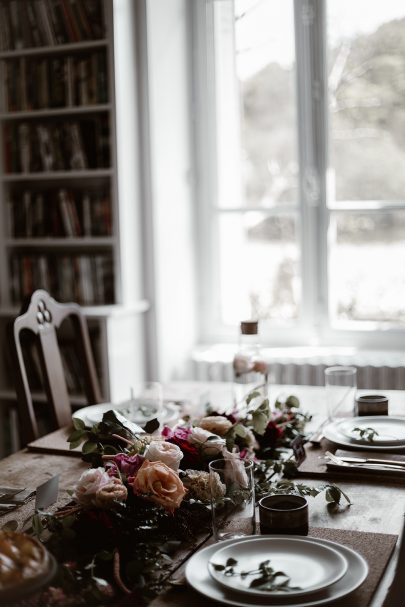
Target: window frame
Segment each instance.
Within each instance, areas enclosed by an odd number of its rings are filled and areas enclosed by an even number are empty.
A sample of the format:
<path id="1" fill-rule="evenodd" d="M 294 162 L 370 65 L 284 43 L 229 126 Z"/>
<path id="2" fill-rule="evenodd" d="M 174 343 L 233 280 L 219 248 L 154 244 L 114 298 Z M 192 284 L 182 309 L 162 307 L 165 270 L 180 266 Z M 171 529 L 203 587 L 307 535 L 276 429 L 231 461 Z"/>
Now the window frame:
<path id="1" fill-rule="evenodd" d="M 257 210 L 269 216 L 295 208 L 299 222 L 299 244 L 301 256 L 302 297 L 300 318 L 294 324 L 276 327 L 267 321 L 261 323 L 261 335 L 263 344 L 272 346 L 307 345 L 347 345 L 359 347 L 402 348 L 405 335 L 405 329 L 393 325 L 378 329 L 377 323 L 357 322 L 332 324 L 329 315 L 328 286 L 328 229 L 331 213 L 338 211 L 342 213 L 355 211 L 374 212 L 405 209 L 405 203 L 394 204 L 389 201 L 350 201 L 331 203 L 328 199 L 328 108 L 326 0 L 293 0 L 296 72 L 297 136 L 299 171 L 299 200 L 292 208 L 287 205 Z M 216 203 L 218 194 L 216 102 L 215 87 L 215 4 L 224 0 L 205 0 L 191 3 L 191 18 L 193 49 L 193 98 L 196 171 L 196 228 L 198 257 L 199 295 L 199 335 L 201 343 L 228 342 L 235 340 L 237 328 L 223 325 L 219 318 L 219 299 L 213 304 L 219 281 L 217 259 L 218 233 L 216 217 L 223 213 L 245 213 L 256 209 L 239 207 L 225 210 Z"/>

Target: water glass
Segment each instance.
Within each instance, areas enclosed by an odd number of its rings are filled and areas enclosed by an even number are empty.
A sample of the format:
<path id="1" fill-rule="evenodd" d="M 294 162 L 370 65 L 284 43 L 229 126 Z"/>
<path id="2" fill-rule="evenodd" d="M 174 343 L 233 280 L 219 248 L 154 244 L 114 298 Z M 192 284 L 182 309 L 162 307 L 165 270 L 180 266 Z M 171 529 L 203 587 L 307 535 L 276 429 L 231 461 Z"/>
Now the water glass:
<path id="1" fill-rule="evenodd" d="M 163 405 L 163 392 L 161 384 L 158 382 L 145 381 L 135 383 L 131 385 L 131 395 L 129 401 L 126 402 L 124 408 L 120 409 L 122 413 L 128 417 L 132 422 L 142 425 L 151 419 L 159 417 L 162 411 Z"/>
<path id="2" fill-rule="evenodd" d="M 255 534 L 255 502 L 253 472 L 253 462 L 234 457 L 230 459 L 215 460 L 209 463 L 210 485 L 213 535 L 216 541 L 240 538 Z"/>
<path id="3" fill-rule="evenodd" d="M 354 413 L 355 401 L 357 385 L 357 371 L 355 367 L 349 366 L 333 366 L 325 369 L 325 378 L 326 396 L 328 416 L 332 421 L 338 418 L 353 417 Z"/>

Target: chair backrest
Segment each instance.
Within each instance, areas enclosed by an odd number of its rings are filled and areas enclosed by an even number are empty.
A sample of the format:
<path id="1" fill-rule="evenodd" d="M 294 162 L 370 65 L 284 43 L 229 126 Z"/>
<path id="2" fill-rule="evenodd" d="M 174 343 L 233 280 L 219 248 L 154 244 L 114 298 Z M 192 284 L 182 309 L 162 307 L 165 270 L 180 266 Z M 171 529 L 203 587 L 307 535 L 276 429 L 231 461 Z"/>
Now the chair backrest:
<path id="1" fill-rule="evenodd" d="M 13 371 L 18 403 L 18 413 L 20 429 L 20 437 L 22 446 L 40 436 L 34 408 L 21 338 L 28 330 L 33 335 L 38 354 L 42 375 L 43 385 L 50 409 L 50 420 L 53 430 L 71 423 L 71 407 L 63 365 L 56 331 L 68 316 L 71 320 L 74 332 L 74 346 L 81 366 L 83 383 L 88 404 L 100 403 L 102 399 L 96 373 L 87 324 L 79 306 L 74 303 L 61 304 L 57 302 L 44 290 L 36 290 L 26 303 L 10 328 L 10 344 L 13 355 Z"/>

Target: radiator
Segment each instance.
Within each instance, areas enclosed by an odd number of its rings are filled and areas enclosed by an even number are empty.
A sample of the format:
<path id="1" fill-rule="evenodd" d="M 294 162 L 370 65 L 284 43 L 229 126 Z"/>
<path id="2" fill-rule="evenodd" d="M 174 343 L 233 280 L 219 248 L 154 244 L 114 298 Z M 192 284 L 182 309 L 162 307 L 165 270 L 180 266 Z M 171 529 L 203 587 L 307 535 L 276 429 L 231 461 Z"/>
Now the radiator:
<path id="1" fill-rule="evenodd" d="M 269 379 L 272 384 L 317 385 L 324 386 L 324 369 L 329 366 L 336 365 L 348 365 L 357 367 L 357 388 L 362 389 L 405 389 L 405 354 L 394 352 L 340 353 L 337 349 L 336 354 L 329 352 L 323 356 L 309 356 L 305 361 L 305 355 L 296 356 L 292 355 L 288 361 L 288 356 L 283 350 L 283 355 L 277 361 L 276 354 L 269 354 L 265 357 L 269 364 Z M 215 347 L 211 349 L 206 348 L 195 352 L 192 360 L 194 379 L 202 381 L 232 381 L 232 359 L 228 348 L 219 351 Z"/>

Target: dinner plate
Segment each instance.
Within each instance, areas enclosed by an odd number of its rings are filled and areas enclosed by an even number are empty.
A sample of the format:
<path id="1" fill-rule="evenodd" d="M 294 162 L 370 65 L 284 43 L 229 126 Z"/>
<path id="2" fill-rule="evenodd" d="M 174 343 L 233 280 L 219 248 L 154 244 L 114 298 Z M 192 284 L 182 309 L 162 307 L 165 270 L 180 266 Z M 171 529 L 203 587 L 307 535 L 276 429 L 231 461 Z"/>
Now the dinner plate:
<path id="1" fill-rule="evenodd" d="M 338 423 L 332 422 L 323 428 L 323 434 L 326 439 L 338 445 L 350 448 L 350 450 L 369 451 L 392 452 L 405 452 L 405 444 L 400 443 L 392 445 L 382 444 L 377 444 L 374 442 L 370 442 L 360 443 L 350 439 L 340 431 Z M 355 419 L 354 417 L 349 419 Z"/>
<path id="2" fill-rule="evenodd" d="M 217 583 L 210 575 L 208 571 L 208 561 L 218 549 L 218 544 L 211 545 L 195 553 L 188 561 L 185 572 L 186 578 L 190 586 L 205 596 L 226 605 L 234 605 L 238 607 L 295 607 L 316 607 L 321 606 L 348 595 L 363 583 L 368 573 L 368 566 L 363 557 L 351 549 L 328 540 L 314 539 L 319 545 L 327 546 L 333 548 L 348 560 L 348 569 L 345 575 L 335 583 L 322 590 L 304 597 L 275 596 L 271 597 L 253 596 L 233 591 Z M 234 544 L 236 540 L 228 540 L 221 543 L 221 547 Z M 304 538 L 296 536 L 279 536 L 279 539 L 297 537 L 298 540 Z"/>
<path id="3" fill-rule="evenodd" d="M 210 558 L 208 562 L 208 568 L 211 575 L 218 583 L 233 590 L 257 596 L 300 596 L 320 590 L 336 582 L 346 573 L 348 566 L 347 559 L 335 549 L 329 546 L 319 545 L 316 540 L 304 538 L 298 540 L 294 537 L 265 537 L 261 536 L 228 545 L 216 551 Z M 289 577 L 289 590 L 275 590 L 271 591 L 250 586 L 251 582 L 259 578 L 259 573 L 246 576 L 225 574 L 227 559 L 233 559 L 237 561 L 233 566 L 234 572 L 258 571 L 259 564 L 269 559 L 269 566 L 275 570 L 283 572 L 287 576 L 280 576 L 276 581 L 283 582 Z"/>
<path id="4" fill-rule="evenodd" d="M 73 416 L 74 418 L 81 419 L 88 428 L 101 421 L 104 413 L 110 410 L 114 410 L 119 412 L 132 422 L 141 426 L 146 424 L 150 417 L 144 417 L 142 418 L 136 415 L 131 415 L 127 402 L 121 403 L 103 403 L 82 408 L 76 411 Z M 179 414 L 179 408 L 173 403 L 164 403 L 162 410 L 159 415 L 158 419 L 162 425 L 172 425 L 177 421 Z"/>
<path id="5" fill-rule="evenodd" d="M 339 432 L 343 434 L 349 439 L 357 443 L 369 445 L 371 444 L 380 445 L 405 445 L 405 418 L 385 416 L 362 416 L 360 417 L 348 418 L 341 421 L 337 424 Z M 359 432 L 354 430 L 354 428 L 366 429 L 371 428 L 379 433 L 374 435 L 372 443 L 365 438 L 360 436 Z"/>

